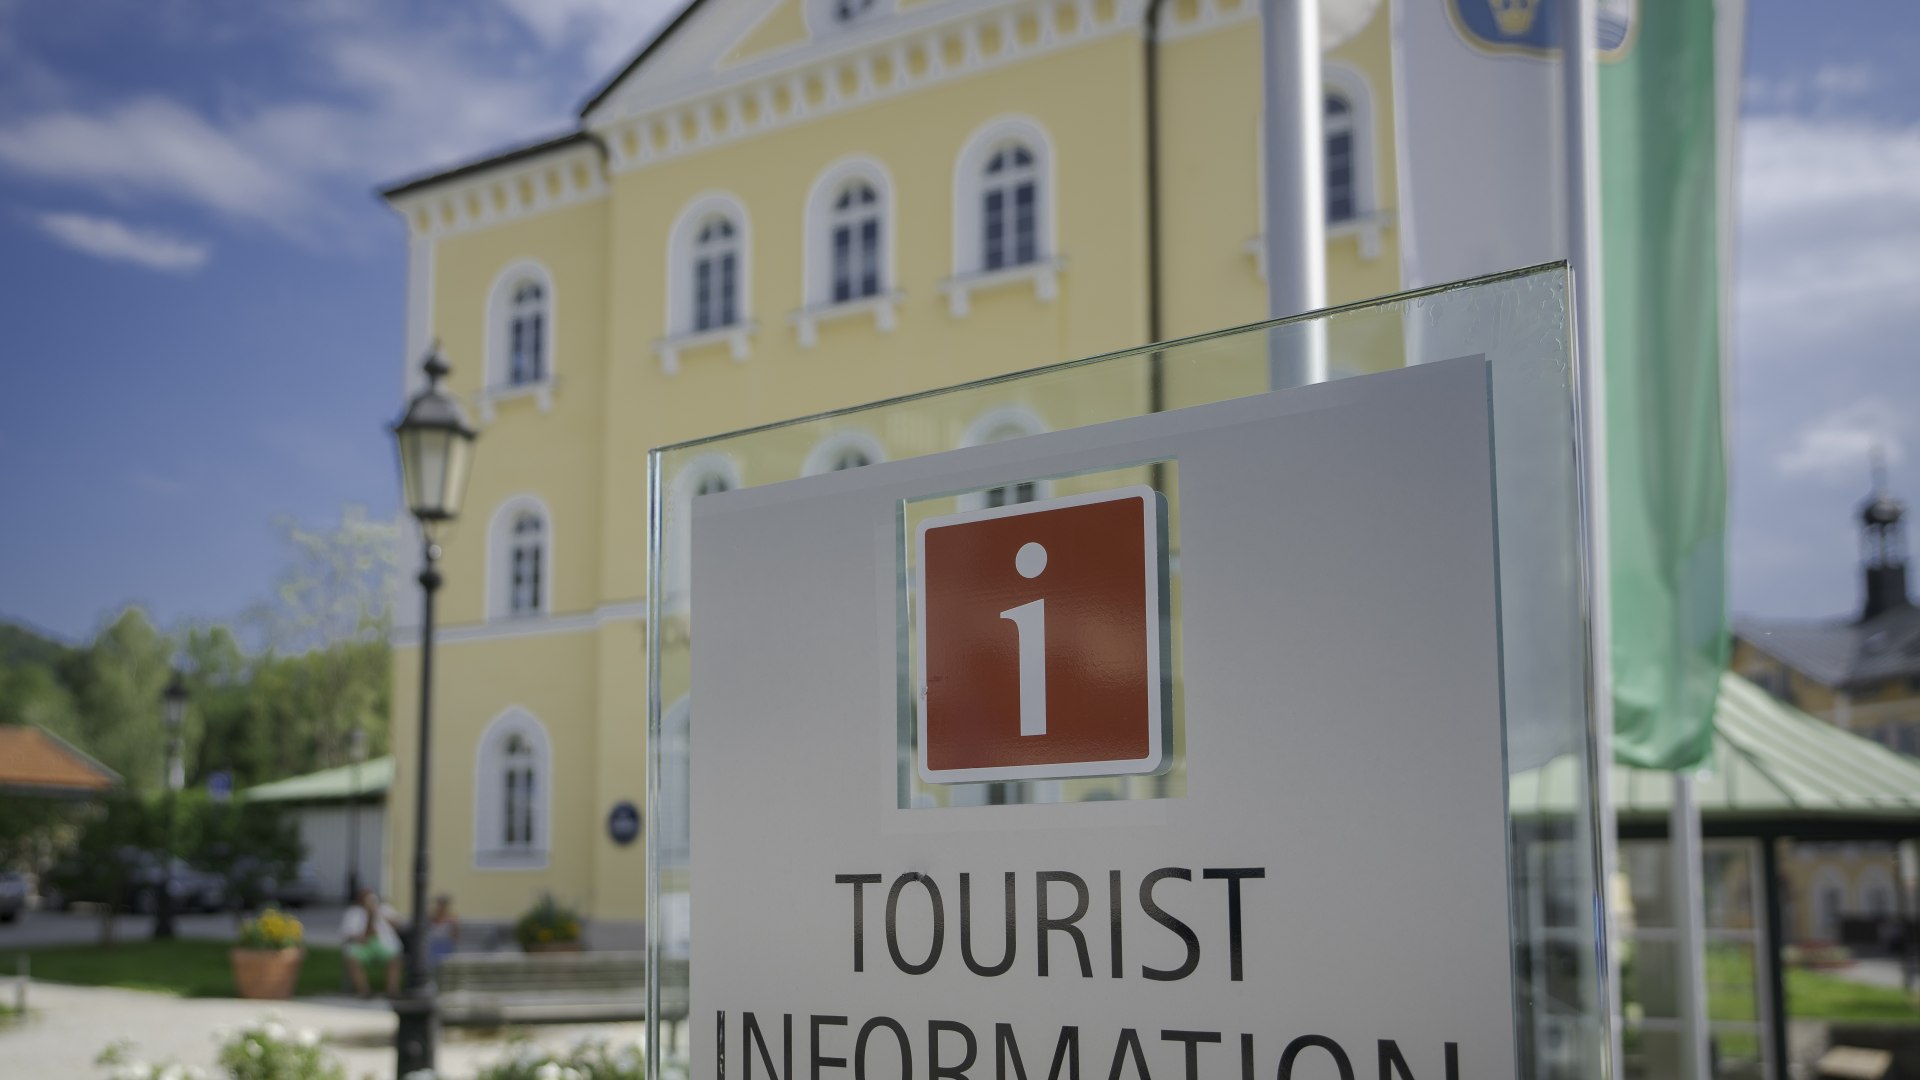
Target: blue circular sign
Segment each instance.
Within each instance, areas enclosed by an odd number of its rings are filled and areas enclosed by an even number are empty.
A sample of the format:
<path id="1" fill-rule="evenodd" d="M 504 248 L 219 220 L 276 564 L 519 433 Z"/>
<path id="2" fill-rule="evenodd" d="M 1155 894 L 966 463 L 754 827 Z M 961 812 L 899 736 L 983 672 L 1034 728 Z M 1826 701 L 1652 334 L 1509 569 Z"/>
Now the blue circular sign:
<path id="1" fill-rule="evenodd" d="M 615 804 L 609 812 L 607 823 L 608 834 L 615 843 L 621 846 L 626 846 L 632 843 L 639 834 L 641 826 L 641 814 L 633 802 L 624 800 Z"/>

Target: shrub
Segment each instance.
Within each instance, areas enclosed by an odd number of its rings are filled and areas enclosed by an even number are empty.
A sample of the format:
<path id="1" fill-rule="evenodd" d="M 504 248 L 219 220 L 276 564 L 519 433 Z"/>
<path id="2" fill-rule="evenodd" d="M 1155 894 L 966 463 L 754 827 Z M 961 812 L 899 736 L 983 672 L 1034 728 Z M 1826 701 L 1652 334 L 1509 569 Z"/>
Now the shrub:
<path id="1" fill-rule="evenodd" d="M 578 913 L 558 903 L 550 893 L 544 893 L 538 902 L 518 919 L 514 928 L 514 936 L 523 949 L 541 945 L 572 943 L 581 940 L 581 923 Z"/>
<path id="2" fill-rule="evenodd" d="M 276 950 L 298 947 L 303 941 L 303 927 L 299 920 L 270 907 L 256 918 L 243 920 L 240 926 L 238 943 L 241 948 Z"/>
<path id="3" fill-rule="evenodd" d="M 347 1080 L 344 1067 L 324 1052 L 317 1032 L 310 1029 L 292 1032 L 270 1016 L 233 1034 L 220 1046 L 219 1064 L 233 1080 Z"/>
<path id="4" fill-rule="evenodd" d="M 644 1055 L 638 1042 L 618 1043 L 602 1038 L 587 1037 L 565 1052 L 557 1052 L 524 1043 L 509 1056 L 481 1070 L 475 1080 L 644 1080 Z"/>

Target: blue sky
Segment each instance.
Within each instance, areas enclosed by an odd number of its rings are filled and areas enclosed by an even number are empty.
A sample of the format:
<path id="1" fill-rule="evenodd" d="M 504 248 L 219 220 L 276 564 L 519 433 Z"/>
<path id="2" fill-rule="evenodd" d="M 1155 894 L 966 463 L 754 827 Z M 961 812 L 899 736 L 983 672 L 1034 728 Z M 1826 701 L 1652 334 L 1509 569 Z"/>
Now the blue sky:
<path id="1" fill-rule="evenodd" d="M 0 0 L 0 362 L 9 377 L 0 399 L 1 613 L 77 640 L 130 601 L 145 604 L 164 622 L 227 618 L 266 594 L 281 556 L 272 522 L 281 514 L 322 525 L 351 504 L 392 515 L 397 487 L 384 425 L 399 407 L 403 312 L 401 227 L 370 193 L 378 183 L 568 127 L 576 104 L 646 36 L 670 0 L 482 0 L 446 5 L 355 0 Z M 1920 419 L 1920 64 L 1920 10 L 1906 0 L 1753 0 L 1749 12 L 1734 354 L 1734 607 L 1741 612 L 1813 616 L 1851 608 L 1855 587 L 1849 511 L 1865 490 L 1867 446 L 1885 445 L 1901 495 L 1920 496 L 1915 437 Z"/>

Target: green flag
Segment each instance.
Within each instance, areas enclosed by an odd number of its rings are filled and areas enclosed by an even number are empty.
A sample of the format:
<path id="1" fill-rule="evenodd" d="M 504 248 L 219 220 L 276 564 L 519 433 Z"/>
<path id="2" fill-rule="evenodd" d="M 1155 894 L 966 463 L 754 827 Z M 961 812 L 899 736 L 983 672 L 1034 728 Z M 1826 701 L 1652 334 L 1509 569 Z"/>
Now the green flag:
<path id="1" fill-rule="evenodd" d="M 1639 767 L 1686 771 L 1703 763 L 1711 751 L 1713 711 L 1730 644 L 1726 599 L 1726 455 L 1723 425 L 1721 212 L 1723 195 L 1718 133 L 1723 119 L 1717 106 L 1716 14 L 1714 0 L 1643 0 L 1619 51 L 1599 64 L 1600 190 L 1605 337 L 1615 759 Z"/>

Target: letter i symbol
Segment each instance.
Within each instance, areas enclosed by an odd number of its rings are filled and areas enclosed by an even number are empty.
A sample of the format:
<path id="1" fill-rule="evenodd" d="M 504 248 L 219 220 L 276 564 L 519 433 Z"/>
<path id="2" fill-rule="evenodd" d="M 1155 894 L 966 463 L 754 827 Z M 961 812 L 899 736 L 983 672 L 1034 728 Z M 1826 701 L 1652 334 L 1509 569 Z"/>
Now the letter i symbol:
<path id="1" fill-rule="evenodd" d="M 1023 737 L 1046 734 L 1046 657 L 1044 597 L 1003 611 L 999 617 L 1014 622 L 1018 641 L 1020 732 Z M 1027 542 L 1015 555 L 1015 567 L 1022 577 L 1033 580 L 1043 572 L 1049 559 L 1046 549 L 1038 542 Z"/>

